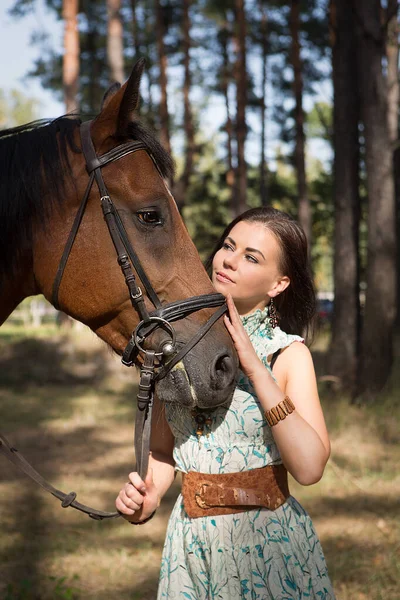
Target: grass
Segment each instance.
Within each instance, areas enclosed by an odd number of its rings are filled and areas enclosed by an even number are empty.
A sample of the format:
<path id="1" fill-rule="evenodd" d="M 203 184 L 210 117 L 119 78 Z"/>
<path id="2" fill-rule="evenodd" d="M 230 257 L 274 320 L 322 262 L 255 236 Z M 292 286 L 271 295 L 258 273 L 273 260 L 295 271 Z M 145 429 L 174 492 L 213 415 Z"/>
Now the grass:
<path id="1" fill-rule="evenodd" d="M 134 371 L 125 368 L 89 331 L 71 329 L 64 334 L 49 324 L 45 329 L 31 330 L 5 325 L 0 330 L 0 429 L 55 486 L 65 491 L 78 491 L 78 500 L 104 510 L 113 510 L 114 499 L 133 463 L 133 434 L 137 378 Z M 121 520 L 96 522 L 73 510 L 62 510 L 58 501 L 38 488 L 5 460 L 0 459 L 0 600 L 106 600 L 117 597 L 121 600 L 155 600 L 161 552 L 168 516 L 179 489 L 178 482 L 173 486 L 154 519 L 144 527 L 133 527 Z M 320 483 L 304 489 L 292 481 L 292 492 L 311 514 L 323 546 L 338 600 L 397 600 L 400 596 L 400 526 L 399 517 L 400 475 L 400 408 L 394 393 L 384 396 L 376 407 L 351 407 L 346 398 L 322 384 L 321 394 L 332 443 L 332 458 Z M 323 369 L 324 338 L 316 347 L 316 364 Z"/>

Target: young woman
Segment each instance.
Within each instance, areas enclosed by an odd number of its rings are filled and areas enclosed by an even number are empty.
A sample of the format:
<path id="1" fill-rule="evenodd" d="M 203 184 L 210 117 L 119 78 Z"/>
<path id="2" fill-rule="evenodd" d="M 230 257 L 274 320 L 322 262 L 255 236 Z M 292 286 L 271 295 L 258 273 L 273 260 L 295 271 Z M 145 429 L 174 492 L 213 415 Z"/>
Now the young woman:
<path id="1" fill-rule="evenodd" d="M 214 288 L 226 297 L 229 311 L 225 324 L 232 337 L 239 356 L 241 369 L 232 403 L 209 412 L 167 406 L 158 408 L 153 421 L 165 432 L 152 437 L 149 475 L 144 482 L 133 472 L 116 500 L 116 507 L 131 522 L 140 523 L 151 516 L 174 479 L 176 469 L 183 473 L 183 488 L 170 517 L 163 553 L 158 598 L 204 600 L 212 599 L 235 600 L 241 598 L 271 600 L 311 599 L 332 600 L 334 596 L 322 550 L 309 516 L 287 490 L 287 471 L 301 484 L 310 485 L 320 480 L 330 453 L 330 444 L 319 399 L 311 355 L 301 336 L 310 325 L 315 311 L 315 296 L 309 268 L 306 238 L 298 223 L 286 214 L 271 208 L 257 208 L 245 212 L 227 227 L 209 262 Z"/>

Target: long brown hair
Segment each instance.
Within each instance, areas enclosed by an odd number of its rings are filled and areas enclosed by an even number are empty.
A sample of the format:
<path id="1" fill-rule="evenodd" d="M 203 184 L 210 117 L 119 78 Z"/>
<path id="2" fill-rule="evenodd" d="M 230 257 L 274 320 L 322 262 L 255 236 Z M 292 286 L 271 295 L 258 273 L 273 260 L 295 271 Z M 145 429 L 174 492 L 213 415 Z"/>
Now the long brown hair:
<path id="1" fill-rule="evenodd" d="M 270 207 L 252 208 L 238 216 L 226 227 L 215 248 L 205 264 L 207 271 L 211 277 L 213 257 L 222 246 L 225 240 L 235 225 L 242 221 L 261 224 L 274 234 L 280 246 L 280 261 L 279 268 L 282 275 L 289 277 L 290 285 L 280 294 L 274 300 L 279 317 L 279 325 L 285 333 L 304 335 L 311 341 L 314 327 L 314 319 L 316 312 L 316 297 L 309 260 L 307 239 L 304 232 L 299 223 L 286 213 Z"/>

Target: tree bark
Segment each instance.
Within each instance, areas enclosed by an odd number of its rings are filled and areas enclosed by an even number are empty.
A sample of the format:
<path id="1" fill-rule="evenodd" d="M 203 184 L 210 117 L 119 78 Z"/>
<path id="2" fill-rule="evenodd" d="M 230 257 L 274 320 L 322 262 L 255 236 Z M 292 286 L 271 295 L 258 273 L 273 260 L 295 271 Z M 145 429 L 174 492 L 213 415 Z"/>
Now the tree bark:
<path id="1" fill-rule="evenodd" d="M 266 157 L 266 100 L 265 102 L 266 95 L 268 56 L 268 22 L 267 13 L 262 1 L 260 3 L 262 44 L 261 45 L 262 53 L 261 68 L 262 72 L 261 95 L 260 101 L 261 135 L 260 146 L 261 144 L 260 169 L 260 197 L 262 206 L 268 206 L 268 200 L 267 168 Z"/>
<path id="2" fill-rule="evenodd" d="M 185 202 L 187 191 L 193 169 L 195 146 L 193 117 L 190 98 L 191 82 L 190 58 L 191 38 L 191 27 L 190 12 L 191 0 L 183 0 L 183 18 L 182 22 L 183 48 L 184 83 L 183 87 L 184 107 L 185 156 L 184 167 L 182 175 L 178 185 L 174 189 L 174 196 L 181 212 Z"/>
<path id="3" fill-rule="evenodd" d="M 393 162 L 395 182 L 395 193 L 397 236 L 397 273 L 399 273 L 400 265 L 400 155 L 399 120 L 400 98 L 399 67 L 399 38 L 400 30 L 398 16 L 399 4 L 398 0 L 388 0 L 386 15 L 387 29 L 386 54 L 387 58 L 388 88 L 388 121 L 389 133 L 393 150 Z M 399 335 L 400 333 L 400 312 L 398 310 L 396 328 Z M 400 298 L 400 277 L 398 277 L 397 288 L 397 297 Z"/>
<path id="4" fill-rule="evenodd" d="M 108 18 L 107 25 L 107 55 L 110 72 L 111 80 L 122 84 L 125 78 L 124 73 L 123 44 L 123 29 L 121 15 L 121 0 L 107 0 L 107 14 Z"/>
<path id="5" fill-rule="evenodd" d="M 225 103 L 226 115 L 226 122 L 225 129 L 227 137 L 226 147 L 227 151 L 227 165 L 226 182 L 231 192 L 231 206 L 234 207 L 235 189 L 235 176 L 233 164 L 233 125 L 231 116 L 229 96 L 229 85 L 232 78 L 232 71 L 229 59 L 228 46 L 229 40 L 231 36 L 227 20 L 222 26 L 218 36 L 219 43 L 221 48 L 222 60 L 221 87 Z"/>
<path id="6" fill-rule="evenodd" d="M 79 111 L 78 91 L 79 87 L 79 64 L 80 46 L 77 15 L 78 15 L 78 0 L 63 0 L 63 17 L 65 22 L 64 37 L 63 77 L 64 99 L 65 103 L 66 113 Z"/>
<path id="7" fill-rule="evenodd" d="M 139 27 L 136 10 L 137 8 L 137 0 L 131 0 L 132 25 L 133 44 L 135 51 L 135 60 L 139 59 L 141 55 L 141 47 L 139 35 Z"/>
<path id="8" fill-rule="evenodd" d="M 100 89 L 101 71 L 101 67 L 97 52 L 98 24 L 96 16 L 96 12 L 94 4 L 95 0 L 86 0 L 83 4 L 83 9 L 87 17 L 87 23 L 88 27 L 85 42 L 85 47 L 80 49 L 83 54 L 86 50 L 88 63 L 90 64 L 90 73 L 87 85 L 87 95 L 86 97 L 88 113 L 94 115 L 99 111 L 104 90 Z"/>
<path id="9" fill-rule="evenodd" d="M 154 78 L 152 72 L 152 62 L 150 58 L 152 56 L 153 36 L 154 28 L 153 11 L 148 11 L 146 6 L 144 9 L 144 51 L 146 56 L 148 57 L 149 63 L 146 68 L 147 89 L 146 108 L 146 114 L 148 123 L 153 129 L 156 128 L 156 122 L 153 98 L 153 90 Z"/>
<path id="10" fill-rule="evenodd" d="M 334 315 L 332 327 L 332 339 L 329 352 L 329 371 L 340 379 L 354 394 L 357 374 L 360 334 L 359 269 L 359 230 L 360 210 L 359 187 L 359 138 L 358 134 L 359 110 L 354 12 L 351 6 L 352 0 L 331 0 L 330 17 L 333 70 L 334 103 L 334 186 L 335 225 L 334 246 Z"/>
<path id="11" fill-rule="evenodd" d="M 170 136 L 170 123 L 168 107 L 167 82 L 167 57 L 165 51 L 164 39 L 165 35 L 165 24 L 162 6 L 160 0 L 156 0 L 156 23 L 157 45 L 160 72 L 159 75 L 160 91 L 161 95 L 160 104 L 160 136 L 161 142 L 167 151 L 171 153 Z"/>
<path id="12" fill-rule="evenodd" d="M 396 245 L 393 158 L 388 125 L 388 104 L 387 81 L 383 73 L 382 60 L 386 50 L 384 30 L 381 24 L 381 6 L 379 0 L 355 0 L 356 10 L 361 103 L 365 142 L 368 200 L 368 253 L 367 286 L 362 337 L 360 390 L 366 400 L 374 398 L 375 393 L 382 389 L 389 377 L 393 360 L 393 326 L 396 314 Z"/>
<path id="13" fill-rule="evenodd" d="M 290 21 L 290 29 L 292 38 L 291 59 L 294 77 L 295 115 L 295 127 L 296 131 L 295 152 L 295 164 L 297 176 L 298 196 L 298 215 L 299 221 L 305 232 L 310 246 L 311 243 L 311 228 L 312 224 L 310 204 L 308 194 L 305 161 L 305 145 L 304 122 L 303 99 L 303 79 L 300 40 L 300 0 L 291 0 Z"/>
<path id="14" fill-rule="evenodd" d="M 247 173 L 245 157 L 245 146 L 247 131 L 246 121 L 247 87 L 248 84 L 246 70 L 246 22 L 244 0 L 235 0 L 236 18 L 236 32 L 235 36 L 236 44 L 236 64 L 235 68 L 236 90 L 236 101 L 237 105 L 236 118 L 236 127 L 237 149 L 236 204 L 233 211 L 236 215 L 242 213 L 248 208 L 247 203 Z"/>

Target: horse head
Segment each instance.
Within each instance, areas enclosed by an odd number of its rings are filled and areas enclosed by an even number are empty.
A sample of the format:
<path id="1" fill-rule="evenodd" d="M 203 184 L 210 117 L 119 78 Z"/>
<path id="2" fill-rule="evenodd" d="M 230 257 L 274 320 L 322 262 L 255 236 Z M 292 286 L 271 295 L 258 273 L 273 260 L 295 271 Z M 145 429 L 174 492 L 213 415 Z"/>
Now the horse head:
<path id="1" fill-rule="evenodd" d="M 122 87 L 114 86 L 104 98 L 101 113 L 86 127 L 95 157 L 108 157 L 101 168 L 101 177 L 108 197 L 112 199 L 117 219 L 125 233 L 161 305 L 215 292 L 185 226 L 166 182 L 172 171 L 172 160 L 151 133 L 141 125 L 136 116 L 143 62 L 139 61 L 133 68 L 131 76 Z M 138 312 L 133 309 L 130 294 L 116 259 L 116 251 L 100 206 L 100 193 L 97 185 L 88 186 L 89 174 L 78 123 L 72 133 L 73 141 L 66 143 L 59 131 L 57 141 L 61 156 L 57 158 L 65 169 L 63 200 L 53 205 L 47 226 L 36 228 L 33 238 L 32 259 L 32 275 L 35 293 L 43 293 L 50 302 L 54 294 L 54 283 L 82 198 L 87 195 L 84 208 L 67 255 L 57 290 L 57 299 L 60 309 L 88 326 L 121 355 L 140 320 Z M 157 395 L 163 401 L 210 408 L 229 400 L 234 390 L 237 359 L 230 337 L 222 323 L 217 322 L 186 355 L 158 384 Z M 212 309 L 202 309 L 174 323 L 175 347 L 176 352 L 191 339 L 213 313 Z M 143 344 L 158 351 L 169 337 L 169 330 L 161 327 L 147 337 Z M 144 309 L 149 315 L 154 309 L 151 297 L 144 292 Z M 144 278 L 136 267 L 132 265 L 138 282 Z"/>

